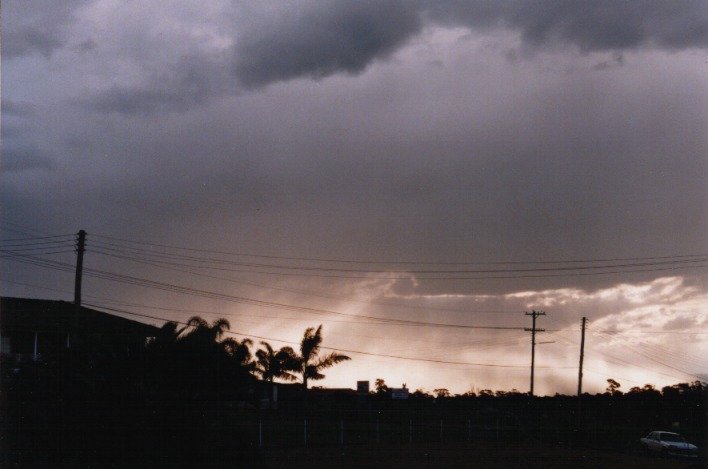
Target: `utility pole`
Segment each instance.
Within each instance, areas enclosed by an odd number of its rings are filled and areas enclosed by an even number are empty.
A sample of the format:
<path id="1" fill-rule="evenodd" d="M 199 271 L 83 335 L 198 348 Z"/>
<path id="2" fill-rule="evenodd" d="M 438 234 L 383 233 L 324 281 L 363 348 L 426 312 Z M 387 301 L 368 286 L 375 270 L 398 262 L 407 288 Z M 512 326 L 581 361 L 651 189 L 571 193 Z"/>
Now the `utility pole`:
<path id="1" fill-rule="evenodd" d="M 80 230 L 77 234 L 77 243 L 76 247 L 77 257 L 75 280 L 74 303 L 75 307 L 73 322 L 74 347 L 77 347 L 78 337 L 79 320 L 81 305 L 81 289 L 82 281 L 83 259 L 85 248 L 85 241 L 86 233 L 84 230 Z"/>
<path id="2" fill-rule="evenodd" d="M 582 320 L 581 331 L 581 342 L 580 349 L 579 370 L 578 381 L 577 402 L 578 406 L 577 411 L 577 427 L 580 431 L 581 419 L 581 403 L 582 389 L 583 367 L 584 354 L 585 336 L 586 326 L 587 322 L 587 318 L 583 316 Z"/>
<path id="3" fill-rule="evenodd" d="M 585 334 L 587 318 L 583 316 L 582 320 L 581 331 L 580 358 L 579 363 L 578 390 L 578 397 L 580 398 L 582 391 L 583 366 L 584 354 Z"/>
<path id="4" fill-rule="evenodd" d="M 545 312 L 538 312 L 534 310 L 531 313 L 525 312 L 525 315 L 532 316 L 532 329 L 526 328 L 525 327 L 525 331 L 530 331 L 532 334 L 532 352 L 531 365 L 530 388 L 530 396 L 533 397 L 534 395 L 534 379 L 535 357 L 535 348 L 536 344 L 535 337 L 536 332 L 544 332 L 546 329 L 536 329 L 536 318 L 539 316 L 545 316 Z"/>

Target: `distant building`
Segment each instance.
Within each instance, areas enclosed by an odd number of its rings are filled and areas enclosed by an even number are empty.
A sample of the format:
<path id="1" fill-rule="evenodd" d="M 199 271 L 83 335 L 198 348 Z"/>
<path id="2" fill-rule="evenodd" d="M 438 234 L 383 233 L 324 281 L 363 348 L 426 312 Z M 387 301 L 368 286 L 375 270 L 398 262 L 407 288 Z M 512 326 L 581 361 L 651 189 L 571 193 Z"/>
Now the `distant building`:
<path id="1" fill-rule="evenodd" d="M 369 395 L 370 389 L 370 385 L 369 381 L 357 381 L 357 394 L 362 395 Z"/>
<path id="2" fill-rule="evenodd" d="M 409 391 L 407 388 L 403 387 L 404 388 L 391 388 L 391 395 L 392 399 L 395 399 L 404 400 L 409 398 Z"/>
<path id="3" fill-rule="evenodd" d="M 76 310 L 73 303 L 65 301 L 0 297 L 0 353 L 5 357 L 13 357 L 17 360 L 37 360 L 63 354 L 70 347 L 75 346 L 77 337 L 82 350 L 98 354 L 109 354 L 114 355 L 134 352 L 142 348 L 148 338 L 156 335 L 158 328 L 150 325 L 84 307 L 80 309 L 77 322 L 75 314 Z"/>
<path id="4" fill-rule="evenodd" d="M 309 389 L 308 392 L 310 396 L 324 397 L 335 396 L 356 396 L 357 392 L 353 389 L 347 388 L 332 388 L 320 387 L 316 386 Z"/>

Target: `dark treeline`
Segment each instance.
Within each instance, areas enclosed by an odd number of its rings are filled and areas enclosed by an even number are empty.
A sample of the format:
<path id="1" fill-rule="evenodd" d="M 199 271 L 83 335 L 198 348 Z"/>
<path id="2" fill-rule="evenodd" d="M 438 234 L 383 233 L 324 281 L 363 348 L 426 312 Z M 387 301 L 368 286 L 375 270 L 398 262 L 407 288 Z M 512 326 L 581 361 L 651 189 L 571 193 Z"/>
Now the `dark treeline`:
<path id="1" fill-rule="evenodd" d="M 479 436 L 509 437 L 515 439 L 543 440 L 559 444 L 624 450 L 637 448 L 639 438 L 654 430 L 678 431 L 701 447 L 708 439 L 708 384 L 700 381 L 676 384 L 659 389 L 649 384 L 622 392 L 620 382 L 608 378 L 606 392 L 594 394 L 585 393 L 580 397 L 557 394 L 553 396 L 533 397 L 515 390 L 509 391 L 487 389 L 453 396 L 445 389 L 437 389 L 430 393 L 420 390 L 415 391 L 404 405 L 405 409 L 445 417 L 451 421 L 468 420 Z M 388 399 L 390 392 L 383 379 L 378 379 L 372 396 L 382 410 L 390 410 L 399 404 Z"/>
<path id="2" fill-rule="evenodd" d="M 539 439 L 563 445 L 628 445 L 653 429 L 676 429 L 694 441 L 706 441 L 706 408 L 708 385 L 700 382 L 684 383 L 657 389 L 650 385 L 621 392 L 621 384 L 609 378 L 607 391 L 597 395 L 534 397 L 515 391 L 483 391 L 454 396 L 441 387 L 431 394 L 418 389 L 405 400 L 393 399 L 384 379 L 379 379 L 370 394 L 307 392 L 308 382 L 324 378 L 322 371 L 350 358 L 337 353 L 321 354 L 322 327 L 306 329 L 299 347 L 274 350 L 270 344 L 224 337 L 230 325 L 224 319 L 209 323 L 196 316 L 183 326 L 169 321 L 141 349 L 88 351 L 77 348 L 41 360 L 18 362 L 4 356 L 2 366 L 3 467 L 259 467 L 263 449 L 307 445 L 335 445 L 343 440 L 346 419 L 348 444 L 402 444 L 432 441 L 474 441 L 481 438 L 505 439 L 514 441 Z M 312 434 L 310 440 L 303 441 L 301 426 L 308 420 Z M 274 382 L 280 382 L 276 409 L 272 389 Z M 263 428 L 270 432 L 263 438 Z"/>

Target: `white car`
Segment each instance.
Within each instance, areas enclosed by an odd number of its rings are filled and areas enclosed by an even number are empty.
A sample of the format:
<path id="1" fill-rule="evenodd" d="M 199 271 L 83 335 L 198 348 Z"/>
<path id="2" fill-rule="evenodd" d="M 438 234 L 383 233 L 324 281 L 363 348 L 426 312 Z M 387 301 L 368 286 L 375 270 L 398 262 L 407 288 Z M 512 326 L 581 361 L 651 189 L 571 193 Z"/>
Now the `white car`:
<path id="1" fill-rule="evenodd" d="M 640 443 L 645 449 L 660 452 L 667 455 L 690 457 L 697 457 L 698 453 L 698 449 L 695 445 L 688 443 L 682 435 L 676 433 L 663 431 L 653 431 L 645 437 L 640 439 Z"/>

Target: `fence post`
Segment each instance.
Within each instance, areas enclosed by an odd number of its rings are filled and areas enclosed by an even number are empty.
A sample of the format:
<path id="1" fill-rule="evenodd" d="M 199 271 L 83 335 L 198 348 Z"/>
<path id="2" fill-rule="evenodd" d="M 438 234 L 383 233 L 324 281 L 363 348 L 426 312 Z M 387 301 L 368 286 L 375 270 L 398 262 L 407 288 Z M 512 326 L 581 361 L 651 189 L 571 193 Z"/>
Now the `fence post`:
<path id="1" fill-rule="evenodd" d="M 307 419 L 305 419 L 304 422 L 304 445 L 307 446 Z"/>
<path id="2" fill-rule="evenodd" d="M 263 447 L 262 428 L 262 420 L 259 420 L 259 448 L 262 449 Z"/>

